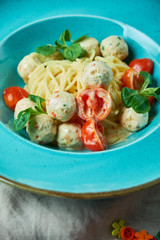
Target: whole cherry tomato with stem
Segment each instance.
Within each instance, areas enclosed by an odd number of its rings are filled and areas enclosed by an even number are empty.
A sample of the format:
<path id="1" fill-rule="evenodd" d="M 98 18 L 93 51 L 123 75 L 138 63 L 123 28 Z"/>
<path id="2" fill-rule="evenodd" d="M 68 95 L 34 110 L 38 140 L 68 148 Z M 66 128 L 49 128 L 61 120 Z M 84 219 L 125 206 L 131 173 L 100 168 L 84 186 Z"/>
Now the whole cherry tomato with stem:
<path id="1" fill-rule="evenodd" d="M 135 59 L 129 63 L 129 67 L 130 67 L 137 71 L 138 73 L 142 71 L 145 71 L 151 74 L 153 73 L 154 63 L 151 59 L 147 58 L 144 58 L 140 59 Z"/>
<path id="2" fill-rule="evenodd" d="M 82 127 L 81 132 L 81 136 L 84 144 L 89 150 L 94 151 L 101 151 L 105 149 L 107 145 L 106 140 L 106 139 L 103 134 L 104 134 L 104 129 L 101 123 L 96 121 L 94 118 L 93 118 L 85 122 L 85 123 Z"/>
<path id="3" fill-rule="evenodd" d="M 112 106 L 112 99 L 110 93 L 106 90 L 102 88 L 94 88 L 92 89 L 85 89 L 78 93 L 76 97 L 77 107 L 77 113 L 79 116 L 81 118 L 86 121 L 92 118 L 93 118 L 98 121 L 101 121 L 105 119 L 109 114 L 111 110 Z"/>
<path id="4" fill-rule="evenodd" d="M 144 82 L 144 80 L 142 76 L 135 70 L 132 68 L 131 68 L 127 70 L 124 74 L 122 78 L 123 86 L 123 87 L 127 87 L 131 89 L 138 90 L 140 90 Z M 147 97 L 150 104 L 150 106 L 152 106 L 154 102 L 154 99 L 156 99 L 152 96 L 148 97 Z"/>
<path id="5" fill-rule="evenodd" d="M 27 98 L 28 97 L 28 93 L 25 89 L 15 86 L 7 88 L 3 91 L 3 97 L 6 104 L 10 109 L 14 111 L 15 109 L 15 105 L 16 107 L 17 102 L 23 98 Z"/>

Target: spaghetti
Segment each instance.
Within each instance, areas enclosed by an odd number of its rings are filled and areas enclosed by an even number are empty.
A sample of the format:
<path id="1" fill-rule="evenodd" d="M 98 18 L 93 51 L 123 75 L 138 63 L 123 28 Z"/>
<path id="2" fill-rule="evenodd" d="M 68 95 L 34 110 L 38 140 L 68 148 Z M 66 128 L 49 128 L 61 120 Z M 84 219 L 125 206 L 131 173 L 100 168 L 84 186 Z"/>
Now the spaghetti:
<path id="1" fill-rule="evenodd" d="M 82 78 L 84 69 L 88 63 L 92 61 L 94 57 L 94 52 L 87 58 L 78 59 L 72 62 L 67 60 L 56 60 L 50 61 L 43 63 L 34 70 L 29 76 L 28 84 L 26 86 L 27 91 L 31 94 L 39 96 L 47 100 L 55 91 L 66 91 L 75 95 L 86 87 L 83 86 Z M 121 79 L 125 71 L 129 68 L 127 64 L 123 62 L 119 59 L 113 56 L 110 56 L 105 58 L 98 56 L 94 58 L 97 61 L 103 61 L 108 64 L 111 69 L 113 73 L 113 79 L 107 87 L 107 89 L 110 93 L 112 98 L 112 109 L 108 117 L 102 122 L 105 130 L 105 134 L 107 138 L 108 144 L 114 144 L 115 142 L 122 141 L 122 139 L 125 139 L 128 134 L 127 130 L 120 126 L 119 121 L 119 114 L 123 106 L 121 98 L 121 93 L 122 83 Z"/>

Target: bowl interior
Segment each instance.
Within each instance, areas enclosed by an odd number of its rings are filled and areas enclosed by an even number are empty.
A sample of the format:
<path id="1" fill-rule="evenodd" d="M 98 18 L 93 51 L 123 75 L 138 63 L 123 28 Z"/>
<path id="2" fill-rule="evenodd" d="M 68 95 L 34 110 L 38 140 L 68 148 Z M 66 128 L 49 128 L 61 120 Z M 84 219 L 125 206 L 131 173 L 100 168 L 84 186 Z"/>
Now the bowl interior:
<path id="1" fill-rule="evenodd" d="M 35 50 L 37 46 L 49 44 L 54 44 L 54 41 L 57 40 L 62 31 L 68 29 L 71 31 L 73 39 L 75 39 L 87 33 L 88 35 L 96 38 L 100 42 L 109 35 L 119 35 L 125 39 L 129 46 L 129 55 L 126 60 L 127 64 L 131 60 L 137 58 L 151 58 L 154 62 L 154 77 L 156 85 L 160 85 L 160 76 L 159 78 L 160 67 L 158 63 L 158 59 L 160 55 L 160 49 L 158 45 L 147 36 L 135 29 L 122 23 L 108 19 L 85 16 L 65 16 L 63 17 L 58 17 L 42 20 L 19 29 L 4 39 L 0 46 L 0 64 L 1 68 L 0 75 L 0 92 L 1 96 L 0 99 L 0 117 L 3 127 L 7 127 L 12 134 L 13 130 L 12 126 L 13 112 L 6 107 L 3 101 L 3 90 L 8 87 L 13 86 L 18 86 L 23 87 L 24 85 L 23 80 L 18 76 L 17 69 L 18 64 L 22 58 Z M 160 114 L 160 104 L 155 104 L 150 113 L 150 121 L 147 127 L 140 131 L 129 136 L 124 142 L 118 143 L 110 147 L 110 150 L 129 145 L 143 138 L 156 129 L 159 124 Z M 24 139 L 28 139 L 28 137 L 24 130 L 17 133 Z"/>

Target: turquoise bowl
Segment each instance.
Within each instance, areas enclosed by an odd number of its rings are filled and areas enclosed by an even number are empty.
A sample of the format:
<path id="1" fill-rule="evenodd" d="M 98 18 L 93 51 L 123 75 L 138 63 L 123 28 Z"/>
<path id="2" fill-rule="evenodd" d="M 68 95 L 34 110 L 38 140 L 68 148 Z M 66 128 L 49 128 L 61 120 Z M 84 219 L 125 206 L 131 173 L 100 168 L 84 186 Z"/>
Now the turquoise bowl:
<path id="1" fill-rule="evenodd" d="M 150 113 L 150 121 L 147 127 L 138 132 L 131 135 L 124 141 L 109 147 L 108 149 L 102 152 L 76 151 L 70 151 L 38 145 L 30 141 L 25 131 L 15 133 L 12 126 L 13 118 L 13 112 L 6 107 L 3 101 L 3 90 L 10 86 L 24 86 L 22 79 L 17 75 L 17 66 L 20 60 L 26 55 L 34 51 L 37 46 L 53 43 L 57 39 L 61 32 L 69 27 L 74 39 L 86 33 L 90 36 L 94 37 L 100 41 L 110 35 L 118 35 L 124 38 L 128 44 L 130 53 L 126 61 L 128 64 L 132 59 L 139 58 L 151 58 L 155 63 L 153 76 L 155 81 L 155 85 L 160 85 L 160 67 L 158 60 L 160 57 L 160 47 L 150 38 L 146 35 L 132 27 L 114 20 L 102 17 L 80 15 L 76 16 L 62 16 L 49 18 L 34 22 L 19 29 L 6 37 L 0 44 L 0 64 L 1 68 L 0 75 L 0 91 L 1 95 L 0 102 L 0 121 L 1 119 L 0 128 L 1 140 L 0 172 L 2 180 L 26 189 L 44 193 L 62 196 L 91 198 L 92 197 L 103 197 L 117 195 L 150 185 L 158 181 L 160 162 L 157 157 L 159 152 L 158 148 L 160 139 L 157 130 L 160 125 L 160 104 L 156 103 Z"/>

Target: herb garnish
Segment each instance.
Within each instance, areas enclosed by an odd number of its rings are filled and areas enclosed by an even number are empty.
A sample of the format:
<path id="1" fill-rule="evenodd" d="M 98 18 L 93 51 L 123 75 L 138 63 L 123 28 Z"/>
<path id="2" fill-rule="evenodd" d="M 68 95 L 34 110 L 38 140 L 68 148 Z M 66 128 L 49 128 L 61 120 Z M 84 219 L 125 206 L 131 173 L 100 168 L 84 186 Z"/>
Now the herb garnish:
<path id="1" fill-rule="evenodd" d="M 38 105 L 36 106 L 35 107 L 36 110 L 32 110 L 34 109 L 32 108 L 31 107 L 26 109 L 22 111 L 18 114 L 17 119 L 14 120 L 14 130 L 17 131 L 18 131 L 24 128 L 26 124 L 29 120 L 31 116 L 36 116 L 34 115 L 43 114 L 41 113 L 45 114 L 45 112 L 42 107 L 42 102 L 46 101 L 42 98 L 41 97 L 29 94 L 28 96 L 29 100 L 34 102 Z"/>
<path id="2" fill-rule="evenodd" d="M 57 47 L 56 46 L 48 45 L 43 45 L 45 46 L 41 46 L 36 48 L 36 52 L 42 55 L 47 56 L 48 56 L 52 54 L 57 50 Z"/>
<path id="3" fill-rule="evenodd" d="M 135 112 L 140 113 L 145 113 L 149 111 L 150 109 L 150 104 L 148 98 L 148 97 L 152 96 L 158 100 L 160 103 L 160 96 L 159 98 L 160 92 L 160 87 L 155 88 L 151 87 L 148 88 L 148 86 L 152 84 L 153 80 L 152 76 L 148 73 L 144 71 L 141 71 L 140 74 L 143 77 L 144 81 L 144 82 L 140 90 L 139 91 L 137 90 L 131 89 L 127 87 L 124 87 L 121 92 L 121 95 L 123 103 L 126 108 L 128 108 L 132 107 Z"/>
<path id="4" fill-rule="evenodd" d="M 55 46 L 51 45 L 46 45 L 36 48 L 36 52 L 42 55 L 48 56 L 54 53 L 57 49 L 61 51 L 64 58 L 69 60 L 72 61 L 76 59 L 76 58 L 80 58 L 85 57 L 87 53 L 81 46 L 79 42 L 87 38 L 87 33 L 76 40 L 75 41 L 71 40 L 71 34 L 69 30 L 65 30 L 60 36 L 59 38 L 60 39 L 55 41 Z M 66 42 L 70 42 L 68 46 Z"/>

